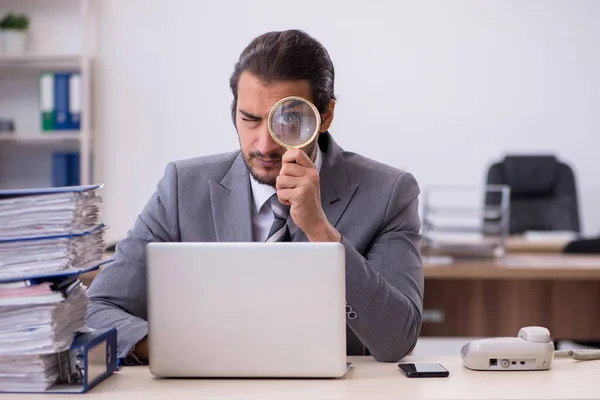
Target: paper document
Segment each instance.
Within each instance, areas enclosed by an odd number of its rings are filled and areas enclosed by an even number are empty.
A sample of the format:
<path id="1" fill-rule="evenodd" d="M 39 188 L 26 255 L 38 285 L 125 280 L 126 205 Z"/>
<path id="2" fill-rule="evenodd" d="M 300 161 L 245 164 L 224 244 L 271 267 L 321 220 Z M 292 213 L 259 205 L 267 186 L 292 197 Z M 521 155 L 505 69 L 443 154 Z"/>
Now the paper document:
<path id="1" fill-rule="evenodd" d="M 78 280 L 78 275 L 96 268 L 104 262 L 103 255 L 106 245 L 104 238 L 106 227 L 100 220 L 100 206 L 102 199 L 96 190 L 99 186 L 0 191 L 0 391 L 37 392 L 51 388 L 55 383 L 65 381 L 69 383 L 76 361 L 69 350 L 78 332 L 88 331 L 85 325 L 88 304 L 87 287 Z"/>

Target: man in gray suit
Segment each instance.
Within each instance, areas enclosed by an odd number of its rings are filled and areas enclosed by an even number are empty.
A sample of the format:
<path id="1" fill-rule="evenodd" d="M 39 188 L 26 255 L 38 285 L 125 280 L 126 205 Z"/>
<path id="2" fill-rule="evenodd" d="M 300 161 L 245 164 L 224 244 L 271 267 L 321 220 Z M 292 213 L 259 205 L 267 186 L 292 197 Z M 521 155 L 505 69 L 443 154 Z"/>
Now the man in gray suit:
<path id="1" fill-rule="evenodd" d="M 223 242 L 281 240 L 342 243 L 346 251 L 347 351 L 349 355 L 371 354 L 378 361 L 395 362 L 407 355 L 415 345 L 421 328 L 424 282 L 420 252 L 418 204 L 419 187 L 412 175 L 341 149 L 328 131 L 334 116 L 334 68 L 326 49 L 317 41 L 303 32 L 291 31 L 265 33 L 252 41 L 242 53 L 231 77 L 230 84 L 233 93 L 232 116 L 238 135 L 241 149 L 235 152 L 174 162 L 169 164 L 153 195 L 125 239 L 118 244 L 114 261 L 100 272 L 89 289 L 90 304 L 87 322 L 90 327 L 117 327 L 119 358 L 147 361 L 148 356 L 147 344 L 146 273 L 145 247 L 150 242 Z M 267 117 L 276 101 L 289 96 L 300 96 L 312 102 L 320 112 L 322 122 L 318 139 L 304 149 L 286 151 L 271 138 L 267 126 Z M 281 209 L 289 213 L 289 218 L 281 217 Z"/>

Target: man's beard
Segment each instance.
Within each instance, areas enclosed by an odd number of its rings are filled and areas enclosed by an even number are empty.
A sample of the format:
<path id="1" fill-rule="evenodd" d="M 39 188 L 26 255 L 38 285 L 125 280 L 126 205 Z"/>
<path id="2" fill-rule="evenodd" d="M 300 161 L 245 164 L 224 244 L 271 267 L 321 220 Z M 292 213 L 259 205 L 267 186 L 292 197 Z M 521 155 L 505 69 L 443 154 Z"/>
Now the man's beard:
<path id="1" fill-rule="evenodd" d="M 251 163 L 252 159 L 259 157 L 263 159 L 277 161 L 281 161 L 283 155 L 275 154 L 277 153 L 266 154 L 256 151 L 247 154 L 243 154 L 243 158 L 250 174 L 258 183 L 275 187 L 276 183 L 277 176 L 272 177 L 270 176 L 260 176 L 254 172 Z M 304 149 L 303 149 L 308 156 L 311 161 L 314 161 L 316 153 L 316 148 L 318 144 L 316 139 Z M 274 168 L 265 168 L 266 171 L 270 171 Z"/>
<path id="2" fill-rule="evenodd" d="M 247 155 L 243 155 L 244 160 L 248 170 L 253 179 L 254 179 L 259 183 L 264 185 L 268 185 L 274 187 L 276 186 L 276 182 L 277 176 L 259 176 L 253 169 L 251 162 L 252 159 L 259 157 L 263 159 L 277 161 L 281 161 L 282 156 L 277 154 L 272 154 L 268 155 L 255 151 L 256 152 L 251 152 Z M 275 168 L 265 168 L 266 171 L 270 171 Z"/>

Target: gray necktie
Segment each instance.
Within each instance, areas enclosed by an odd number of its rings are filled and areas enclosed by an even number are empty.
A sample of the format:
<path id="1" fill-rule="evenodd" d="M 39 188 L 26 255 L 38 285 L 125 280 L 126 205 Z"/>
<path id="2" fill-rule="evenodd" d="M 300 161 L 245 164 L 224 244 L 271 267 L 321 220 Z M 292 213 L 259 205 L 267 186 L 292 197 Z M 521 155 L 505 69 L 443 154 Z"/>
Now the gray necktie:
<path id="1" fill-rule="evenodd" d="M 274 216 L 274 220 L 268 235 L 266 242 L 277 242 L 290 241 L 290 237 L 288 228 L 287 223 L 287 219 L 289 215 L 290 206 L 286 206 L 281 204 L 278 199 L 275 193 L 270 199 L 270 203 Z"/>

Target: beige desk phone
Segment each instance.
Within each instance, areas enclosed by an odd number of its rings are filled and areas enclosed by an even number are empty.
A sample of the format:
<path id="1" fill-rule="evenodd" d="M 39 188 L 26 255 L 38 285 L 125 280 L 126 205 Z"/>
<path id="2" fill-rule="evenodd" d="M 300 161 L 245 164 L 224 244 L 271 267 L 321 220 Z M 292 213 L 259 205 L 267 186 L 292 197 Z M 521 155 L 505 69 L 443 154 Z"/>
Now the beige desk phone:
<path id="1" fill-rule="evenodd" d="M 557 351 L 550 337 L 550 333 L 547 328 L 536 326 L 529 326 L 520 329 L 516 337 L 489 338 L 471 341 L 462 347 L 461 352 L 464 367 L 474 370 L 496 370 L 500 371 L 523 370 L 543 370 L 550 369 L 553 358 L 572 358 L 578 360 L 591 360 L 600 359 L 600 350 L 571 350 Z"/>

